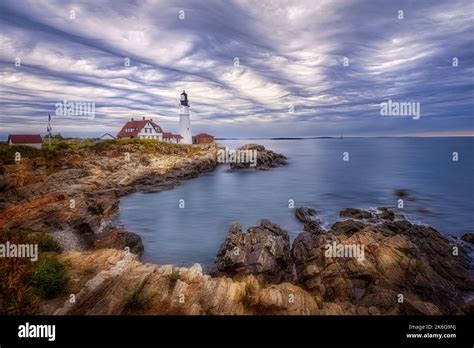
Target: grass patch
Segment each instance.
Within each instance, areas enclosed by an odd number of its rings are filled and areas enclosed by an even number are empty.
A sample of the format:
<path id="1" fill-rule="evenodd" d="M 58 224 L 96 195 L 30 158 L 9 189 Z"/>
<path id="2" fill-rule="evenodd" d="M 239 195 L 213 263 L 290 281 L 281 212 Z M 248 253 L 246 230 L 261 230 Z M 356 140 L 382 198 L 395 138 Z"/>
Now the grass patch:
<path id="1" fill-rule="evenodd" d="M 34 292 L 31 282 L 31 275 L 33 267 L 33 263 L 29 259 L 19 258 L 2 258 L 0 261 L 0 315 L 29 315 L 39 313 L 40 300 Z"/>
<path id="2" fill-rule="evenodd" d="M 34 158 L 39 157 L 43 154 L 41 150 L 33 147 L 22 145 L 17 145 L 11 146 L 5 143 L 0 143 L 0 165 L 6 165 L 15 164 L 15 155 L 18 151 L 21 155 L 21 158 Z"/>
<path id="3" fill-rule="evenodd" d="M 85 153 L 92 151 L 100 155 L 109 151 L 150 153 L 156 155 L 178 155 L 191 157 L 202 150 L 198 147 L 194 147 L 189 145 L 169 143 L 152 139 L 141 139 L 137 138 L 125 139 L 118 139 L 95 141 L 92 139 L 74 139 L 52 138 L 50 145 L 46 139 L 41 150 L 31 147 L 22 145 L 16 146 L 10 146 L 5 143 L 0 143 L 0 174 L 5 171 L 1 166 L 15 164 L 15 153 L 19 151 L 22 159 L 27 158 L 34 158 L 41 157 L 45 159 L 46 167 L 46 173 L 48 176 L 60 170 L 64 165 L 64 159 L 67 155 Z"/>
<path id="4" fill-rule="evenodd" d="M 44 299 L 51 299 L 56 297 L 65 291 L 69 278 L 67 277 L 65 264 L 57 260 L 55 256 L 51 255 L 47 255 L 40 258 L 31 276 L 34 292 L 40 297 Z"/>
<path id="5" fill-rule="evenodd" d="M 26 229 L 9 229 L 1 232 L 0 235 L 0 243 L 5 244 L 8 240 L 10 243 L 21 244 L 38 244 L 38 252 L 61 252 L 61 247 L 58 241 L 48 233 L 35 231 Z"/>
<path id="6" fill-rule="evenodd" d="M 66 265 L 58 261 L 52 252 L 56 252 L 60 250 L 59 244 L 53 237 L 46 233 L 20 229 L 4 230 L 0 232 L 0 243 L 4 244 L 8 241 L 12 244 L 38 244 L 38 248 L 41 257 L 36 263 L 27 258 L 4 258 L 0 259 L 0 315 L 29 315 L 39 313 L 41 300 L 43 298 L 50 298 L 59 295 L 65 288 L 67 284 Z M 50 253 L 43 257 L 42 253 Z"/>
<path id="7" fill-rule="evenodd" d="M 201 152 L 201 148 L 196 146 L 189 146 L 187 150 L 187 156 L 190 157 L 191 157 L 196 154 Z"/>
<path id="8" fill-rule="evenodd" d="M 60 159 L 64 155 L 65 151 L 72 147 L 66 141 L 60 140 L 55 139 L 49 146 L 47 142 L 45 142 L 40 150 L 36 148 L 24 145 L 17 145 L 11 146 L 5 143 L 0 143 L 0 165 L 4 165 L 15 164 L 15 155 L 18 151 L 21 155 L 21 159 L 28 158 L 34 158 L 43 157 L 47 160 L 54 161 Z"/>
<path id="9" fill-rule="evenodd" d="M 123 151 L 123 152 L 135 150 L 139 152 L 148 153 L 168 155 L 187 155 L 187 153 L 189 146 L 158 141 L 151 139 L 146 139 L 133 138 L 129 139 L 117 139 L 100 141 L 90 146 L 91 149 L 97 152 L 107 151 L 113 149 Z"/>
<path id="10" fill-rule="evenodd" d="M 181 276 L 178 268 L 172 268 L 172 271 L 170 275 L 169 276 L 169 280 L 171 285 L 174 286 L 178 280 L 181 280 Z"/>
<path id="11" fill-rule="evenodd" d="M 136 289 L 130 297 L 126 305 L 126 309 L 131 310 L 139 310 L 148 307 L 150 299 L 144 296 L 142 292 L 145 284 L 144 282 L 141 286 Z"/>
<path id="12" fill-rule="evenodd" d="M 61 247 L 58 241 L 51 236 L 50 234 L 42 232 L 33 232 L 28 235 L 28 239 L 29 243 L 36 244 L 38 244 L 38 248 L 40 252 L 54 252 L 58 253 L 61 252 Z"/>

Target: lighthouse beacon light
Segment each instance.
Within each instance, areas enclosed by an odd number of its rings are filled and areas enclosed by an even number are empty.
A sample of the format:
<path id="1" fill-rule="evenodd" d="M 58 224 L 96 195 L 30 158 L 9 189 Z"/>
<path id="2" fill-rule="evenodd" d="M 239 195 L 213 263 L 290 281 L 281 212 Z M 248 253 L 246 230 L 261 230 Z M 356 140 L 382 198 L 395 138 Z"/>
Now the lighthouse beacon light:
<path id="1" fill-rule="evenodd" d="M 186 144 L 192 144 L 191 127 L 190 122 L 189 109 L 189 105 L 188 96 L 184 89 L 181 94 L 180 103 L 179 128 L 179 133 L 183 138 L 181 143 Z"/>

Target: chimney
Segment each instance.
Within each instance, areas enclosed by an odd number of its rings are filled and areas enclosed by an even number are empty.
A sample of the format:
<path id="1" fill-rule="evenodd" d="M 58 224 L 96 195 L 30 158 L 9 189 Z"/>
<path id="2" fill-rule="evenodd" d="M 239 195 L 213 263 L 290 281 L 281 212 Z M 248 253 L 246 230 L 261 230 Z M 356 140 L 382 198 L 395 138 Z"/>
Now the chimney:
<path id="1" fill-rule="evenodd" d="M 145 117 L 143 117 L 143 120 L 145 120 Z"/>
<path id="2" fill-rule="evenodd" d="M 153 122 L 152 118 L 150 118 L 150 122 Z"/>

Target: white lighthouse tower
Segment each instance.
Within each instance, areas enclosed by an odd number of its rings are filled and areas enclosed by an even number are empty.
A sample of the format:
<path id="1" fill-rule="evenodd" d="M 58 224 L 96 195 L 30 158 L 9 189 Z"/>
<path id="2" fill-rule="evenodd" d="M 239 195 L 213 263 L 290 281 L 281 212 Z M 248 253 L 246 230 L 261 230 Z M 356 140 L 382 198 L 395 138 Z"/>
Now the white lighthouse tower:
<path id="1" fill-rule="evenodd" d="M 190 123 L 189 109 L 189 105 L 187 95 L 184 89 L 182 95 L 181 93 L 180 108 L 179 129 L 179 133 L 183 138 L 181 143 L 186 144 L 192 144 L 191 128 Z"/>

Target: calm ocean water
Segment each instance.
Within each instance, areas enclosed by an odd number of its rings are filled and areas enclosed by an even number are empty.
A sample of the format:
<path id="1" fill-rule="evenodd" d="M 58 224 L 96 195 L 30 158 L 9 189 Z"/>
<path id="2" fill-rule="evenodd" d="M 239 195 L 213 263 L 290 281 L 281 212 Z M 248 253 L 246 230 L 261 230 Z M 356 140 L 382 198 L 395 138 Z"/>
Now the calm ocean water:
<path id="1" fill-rule="evenodd" d="M 228 172 L 228 165 L 221 165 L 213 173 L 190 180 L 170 191 L 149 194 L 138 193 L 122 198 L 116 222 L 141 235 L 145 244 L 144 260 L 157 263 L 187 266 L 197 262 L 210 267 L 231 223 L 238 222 L 245 227 L 256 225 L 261 218 L 267 218 L 288 230 L 293 240 L 303 227 L 294 217 L 294 211 L 287 206 L 292 199 L 296 206 L 310 206 L 316 209 L 327 227 L 338 219 L 338 212 L 346 207 L 373 208 L 383 206 L 396 207 L 398 198 L 395 194 L 396 190 L 406 190 L 403 213 L 413 222 L 428 224 L 446 234 L 459 236 L 466 232 L 474 230 L 474 138 L 346 138 L 338 139 L 218 141 L 232 150 L 245 143 L 257 142 L 272 150 L 287 155 L 290 165 L 268 171 Z M 452 152 L 459 152 L 459 162 L 452 161 Z M 342 161 L 343 152 L 349 152 L 349 162 Z M 179 199 L 185 199 L 185 209 L 179 209 Z"/>

